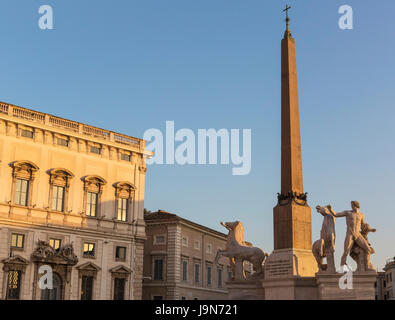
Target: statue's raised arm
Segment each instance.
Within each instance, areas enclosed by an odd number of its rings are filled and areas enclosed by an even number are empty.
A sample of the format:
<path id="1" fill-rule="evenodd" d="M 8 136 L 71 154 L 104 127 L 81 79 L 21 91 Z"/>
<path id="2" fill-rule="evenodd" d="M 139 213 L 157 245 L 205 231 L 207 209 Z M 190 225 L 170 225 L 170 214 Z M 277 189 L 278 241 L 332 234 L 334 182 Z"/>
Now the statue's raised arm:
<path id="1" fill-rule="evenodd" d="M 340 212 L 336 213 L 333 209 L 331 205 L 329 204 L 327 207 L 329 211 L 333 216 L 337 218 L 338 217 L 343 217 L 347 216 L 350 212 L 351 211 L 347 210 Z"/>

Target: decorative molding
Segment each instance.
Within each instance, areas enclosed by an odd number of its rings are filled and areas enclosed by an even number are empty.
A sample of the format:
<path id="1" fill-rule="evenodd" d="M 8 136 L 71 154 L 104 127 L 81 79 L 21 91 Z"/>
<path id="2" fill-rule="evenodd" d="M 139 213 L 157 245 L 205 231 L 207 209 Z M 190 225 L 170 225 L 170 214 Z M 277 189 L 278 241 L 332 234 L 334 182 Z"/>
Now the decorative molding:
<path id="1" fill-rule="evenodd" d="M 38 240 L 37 245 L 31 256 L 32 261 L 36 262 L 40 262 L 60 264 L 64 264 L 73 266 L 78 263 L 78 259 L 74 252 L 73 244 L 64 245 L 57 251 L 50 246 L 49 243 L 50 242 Z"/>
<path id="2" fill-rule="evenodd" d="M 84 183 L 84 191 L 88 191 L 95 192 L 101 194 L 103 190 L 104 185 L 108 184 L 107 183 L 107 181 L 103 178 L 99 176 L 95 175 L 90 175 L 86 176 L 81 179 Z"/>
<path id="3" fill-rule="evenodd" d="M 14 271 L 20 271 L 25 272 L 26 268 L 29 263 L 29 261 L 22 257 L 18 255 L 17 255 L 2 260 L 0 261 L 4 264 L 3 269 L 3 271 L 6 272 L 13 270 Z"/>
<path id="4" fill-rule="evenodd" d="M 57 168 L 47 171 L 50 176 L 50 185 L 55 185 L 64 187 L 69 188 L 70 184 L 70 180 L 75 176 L 68 170 L 63 168 Z"/>
<path id="5" fill-rule="evenodd" d="M 109 270 L 109 271 L 112 275 L 113 278 L 119 278 L 128 279 L 132 271 L 128 268 L 122 265 L 119 265 Z"/>
<path id="6" fill-rule="evenodd" d="M 307 192 L 305 193 L 299 193 L 291 191 L 286 195 L 278 193 L 277 192 L 278 204 L 281 206 L 287 205 L 293 202 L 297 204 L 302 206 L 306 206 L 307 204 Z"/>
<path id="7" fill-rule="evenodd" d="M 118 198 L 123 198 L 132 199 L 136 188 L 132 183 L 125 181 L 120 181 L 122 182 L 117 182 L 113 184 L 113 186 L 115 189 L 115 197 Z"/>
<path id="8" fill-rule="evenodd" d="M 139 166 L 139 170 L 141 174 L 146 174 L 147 170 L 147 167 L 143 166 Z"/>
<path id="9" fill-rule="evenodd" d="M 10 165 L 12 168 L 12 176 L 15 178 L 22 178 L 27 179 L 30 181 L 34 180 L 35 176 L 35 174 L 39 169 L 39 167 L 32 162 L 27 160 L 23 160 L 21 161 L 16 161 L 11 163 Z"/>
<path id="10" fill-rule="evenodd" d="M 86 276 L 91 276 L 94 278 L 96 278 L 97 274 L 97 272 L 101 270 L 101 268 L 95 264 L 91 262 L 87 262 L 75 268 L 77 268 L 79 272 L 79 277 Z"/>

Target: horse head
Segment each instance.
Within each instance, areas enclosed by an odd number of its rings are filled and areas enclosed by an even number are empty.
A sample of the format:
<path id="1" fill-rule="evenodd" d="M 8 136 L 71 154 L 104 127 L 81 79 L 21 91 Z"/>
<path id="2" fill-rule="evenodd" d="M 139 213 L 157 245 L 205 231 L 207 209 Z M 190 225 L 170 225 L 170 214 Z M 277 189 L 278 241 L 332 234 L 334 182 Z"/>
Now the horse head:
<path id="1" fill-rule="evenodd" d="M 317 212 L 318 212 L 325 215 L 331 215 L 331 214 L 329 210 L 328 206 L 324 206 L 324 207 L 317 205 L 316 208 Z"/>
<path id="2" fill-rule="evenodd" d="M 230 235 L 235 237 L 231 240 L 234 240 L 241 245 L 244 245 L 244 231 L 243 224 L 239 221 L 233 221 L 235 222 L 230 222 L 220 223 L 224 226 L 230 231 Z"/>

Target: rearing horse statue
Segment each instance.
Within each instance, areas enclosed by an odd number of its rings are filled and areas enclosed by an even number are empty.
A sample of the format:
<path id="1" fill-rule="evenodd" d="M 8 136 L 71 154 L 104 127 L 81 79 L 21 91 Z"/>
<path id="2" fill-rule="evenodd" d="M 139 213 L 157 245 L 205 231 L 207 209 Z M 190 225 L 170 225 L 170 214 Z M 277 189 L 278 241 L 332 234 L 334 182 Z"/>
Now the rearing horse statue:
<path id="1" fill-rule="evenodd" d="M 244 231 L 242 223 L 238 221 L 233 222 L 220 222 L 221 225 L 228 229 L 229 233 L 228 234 L 226 248 L 225 250 L 218 249 L 215 261 L 217 267 L 220 256 L 225 256 L 229 258 L 234 280 L 241 280 L 245 279 L 245 276 L 243 268 L 243 261 L 248 261 L 252 263 L 255 272 L 254 276 L 256 276 L 263 273 L 263 263 L 268 254 L 259 248 L 255 247 L 247 246 L 244 240 Z"/>

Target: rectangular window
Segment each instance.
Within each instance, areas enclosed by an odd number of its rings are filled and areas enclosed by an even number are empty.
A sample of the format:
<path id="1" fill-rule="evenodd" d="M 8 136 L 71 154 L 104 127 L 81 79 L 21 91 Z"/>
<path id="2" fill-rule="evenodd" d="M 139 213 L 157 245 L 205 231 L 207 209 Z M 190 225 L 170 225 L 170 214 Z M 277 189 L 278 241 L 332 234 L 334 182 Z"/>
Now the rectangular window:
<path id="1" fill-rule="evenodd" d="M 23 234 L 19 234 L 13 233 L 11 236 L 11 247 L 16 248 L 23 248 L 24 246 L 24 236 Z"/>
<path id="2" fill-rule="evenodd" d="M 129 154 L 121 153 L 121 159 L 127 161 L 131 161 L 131 155 Z"/>
<path id="3" fill-rule="evenodd" d="M 97 154 L 101 154 L 101 148 L 99 147 L 90 146 L 90 152 L 93 153 Z"/>
<path id="4" fill-rule="evenodd" d="M 27 206 L 28 200 L 28 191 L 29 181 L 27 180 L 22 179 L 18 179 L 16 180 L 15 199 L 15 204 L 18 205 Z"/>
<path id="5" fill-rule="evenodd" d="M 212 252 L 212 245 L 211 244 L 207 244 L 207 251 L 205 251 L 209 254 L 213 253 Z"/>
<path id="6" fill-rule="evenodd" d="M 126 258 L 126 247 L 118 246 L 116 248 L 116 259 L 123 260 L 127 259 Z"/>
<path id="7" fill-rule="evenodd" d="M 218 269 L 218 288 L 222 288 L 222 269 Z"/>
<path id="8" fill-rule="evenodd" d="M 49 241 L 50 246 L 57 251 L 59 251 L 59 250 L 61 246 L 61 241 L 62 240 L 58 239 L 51 238 Z"/>
<path id="9" fill-rule="evenodd" d="M 124 300 L 124 299 L 125 279 L 121 278 L 114 278 L 114 300 Z"/>
<path id="10" fill-rule="evenodd" d="M 230 271 L 228 271 L 228 279 L 231 280 L 232 280 L 232 272 Z"/>
<path id="11" fill-rule="evenodd" d="M 200 264 L 196 263 L 195 266 L 195 283 L 199 283 L 200 277 Z"/>
<path id="12" fill-rule="evenodd" d="M 128 203 L 128 199 L 124 198 L 119 198 L 118 201 L 118 220 L 121 221 L 127 221 L 127 215 Z"/>
<path id="13" fill-rule="evenodd" d="M 87 243 L 84 243 L 83 251 L 83 255 L 85 256 L 89 256 L 94 257 L 95 255 L 95 243 L 91 243 L 85 242 Z"/>
<path id="14" fill-rule="evenodd" d="M 154 280 L 163 280 L 163 259 L 155 259 L 154 262 Z"/>
<path id="15" fill-rule="evenodd" d="M 194 243 L 194 248 L 198 250 L 200 250 L 200 242 L 197 240 L 195 240 Z"/>
<path id="16" fill-rule="evenodd" d="M 188 264 L 188 262 L 184 260 L 183 262 L 182 260 L 182 279 L 183 281 L 187 281 Z"/>
<path id="17" fill-rule="evenodd" d="M 69 143 L 70 142 L 66 139 L 62 138 L 56 138 L 56 142 L 58 146 L 59 145 L 63 146 L 68 147 Z"/>
<path id="18" fill-rule="evenodd" d="M 87 192 L 86 212 L 86 214 L 87 216 L 96 217 L 96 212 L 98 195 L 97 193 L 89 192 Z"/>
<path id="19" fill-rule="evenodd" d="M 211 266 L 207 266 L 207 285 L 210 286 L 211 286 L 212 282 L 212 268 Z"/>
<path id="20" fill-rule="evenodd" d="M 63 212 L 64 208 L 64 192 L 65 188 L 63 187 L 57 186 L 53 186 L 52 201 L 52 210 Z"/>
<path id="21" fill-rule="evenodd" d="M 22 129 L 21 134 L 21 136 L 28 138 L 32 138 L 31 139 L 35 136 L 34 135 L 33 131 Z"/>
<path id="22" fill-rule="evenodd" d="M 154 244 L 165 244 L 165 236 L 163 235 L 155 235 L 154 238 Z"/>
<path id="23" fill-rule="evenodd" d="M 81 283 L 81 300 L 92 300 L 93 292 L 93 276 L 82 276 Z"/>
<path id="24" fill-rule="evenodd" d="M 21 271 L 10 270 L 8 273 L 8 278 L 7 295 L 7 299 L 20 299 L 21 276 Z"/>
<path id="25" fill-rule="evenodd" d="M 184 236 L 183 238 L 182 236 L 182 245 L 186 247 L 188 247 L 188 237 Z"/>

